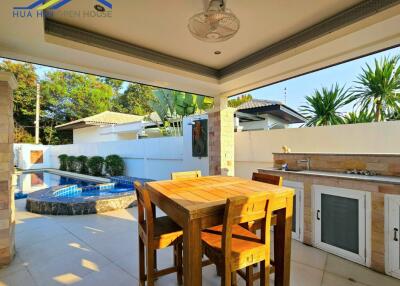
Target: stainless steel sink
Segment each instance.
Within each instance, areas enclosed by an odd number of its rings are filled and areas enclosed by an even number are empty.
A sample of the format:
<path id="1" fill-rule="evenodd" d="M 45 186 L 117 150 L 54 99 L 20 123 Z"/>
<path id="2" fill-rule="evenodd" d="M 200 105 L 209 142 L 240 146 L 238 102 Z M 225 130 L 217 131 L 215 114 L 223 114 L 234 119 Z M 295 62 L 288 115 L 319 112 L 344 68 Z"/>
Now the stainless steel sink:
<path id="1" fill-rule="evenodd" d="M 304 170 L 300 170 L 290 169 L 286 170 L 282 169 L 275 169 L 281 171 L 293 172 L 297 172 L 306 171 Z"/>

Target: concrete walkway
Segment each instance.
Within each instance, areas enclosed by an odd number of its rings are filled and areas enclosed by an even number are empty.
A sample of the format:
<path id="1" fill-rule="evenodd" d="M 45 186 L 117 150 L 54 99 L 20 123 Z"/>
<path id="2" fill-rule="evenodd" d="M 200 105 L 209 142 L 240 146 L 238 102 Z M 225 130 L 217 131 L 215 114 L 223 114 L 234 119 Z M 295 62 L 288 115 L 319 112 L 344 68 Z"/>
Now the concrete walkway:
<path id="1" fill-rule="evenodd" d="M 137 285 L 138 270 L 136 208 L 111 212 L 105 214 L 68 217 L 44 216 L 30 213 L 25 211 L 25 200 L 16 201 L 17 209 L 16 243 L 17 255 L 11 266 L 0 270 L 0 285 L 24 286 L 71 285 L 91 285 L 100 286 Z M 366 268 L 311 247 L 305 246 L 293 240 L 292 255 L 292 268 L 291 285 L 302 286 L 348 286 L 352 285 L 385 286 L 400 286 L 400 281 L 372 271 Z M 203 285 L 219 285 L 219 279 L 216 275 L 215 266 L 209 266 L 203 269 Z M 171 248 L 159 252 L 159 267 L 167 266 L 172 263 Z M 156 284 L 164 286 L 176 285 L 176 276 L 172 274 L 159 279 Z M 244 285 L 244 281 L 238 277 L 239 285 Z"/>

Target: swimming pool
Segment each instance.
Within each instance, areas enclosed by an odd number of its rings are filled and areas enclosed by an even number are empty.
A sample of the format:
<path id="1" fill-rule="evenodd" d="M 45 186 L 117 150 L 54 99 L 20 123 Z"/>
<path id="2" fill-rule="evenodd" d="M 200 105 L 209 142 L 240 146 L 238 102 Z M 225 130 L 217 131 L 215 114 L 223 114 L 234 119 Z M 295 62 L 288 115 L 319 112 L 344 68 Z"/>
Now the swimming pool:
<path id="1" fill-rule="evenodd" d="M 86 180 L 80 179 L 50 172 L 46 171 L 40 171 L 36 172 L 22 173 L 17 176 L 16 180 L 16 184 L 14 187 L 15 199 L 26 198 L 28 194 L 33 192 L 51 187 L 69 185 L 76 185 L 79 187 L 95 185 L 102 181 Z"/>
<path id="2" fill-rule="evenodd" d="M 136 204 L 136 195 L 134 189 L 134 181 L 139 181 L 143 184 L 150 180 L 124 176 L 104 178 L 98 178 L 103 182 L 96 182 L 91 180 L 77 179 L 63 174 L 50 174 L 48 183 L 41 183 L 41 189 L 33 191 L 27 194 L 26 209 L 31 212 L 43 214 L 58 215 L 75 215 L 92 214 L 110 211 L 112 210 L 128 208 Z M 31 178 L 38 179 L 31 172 Z M 43 181 L 47 172 L 43 172 Z"/>

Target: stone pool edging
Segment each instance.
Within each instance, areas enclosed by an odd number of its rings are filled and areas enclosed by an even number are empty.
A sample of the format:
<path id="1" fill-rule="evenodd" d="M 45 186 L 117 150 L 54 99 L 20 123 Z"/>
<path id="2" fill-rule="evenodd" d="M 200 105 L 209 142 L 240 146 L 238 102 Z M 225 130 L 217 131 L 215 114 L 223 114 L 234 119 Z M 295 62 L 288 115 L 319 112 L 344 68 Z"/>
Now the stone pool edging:
<path id="1" fill-rule="evenodd" d="M 59 196 L 62 192 L 71 193 L 78 190 L 77 185 L 70 185 L 66 186 L 61 186 L 44 189 L 28 195 L 26 203 L 26 209 L 31 212 L 35 213 L 53 215 L 74 215 L 95 214 L 120 209 L 128 208 L 136 205 L 136 194 L 134 191 L 115 194 L 108 196 L 69 197 Z M 88 190 L 104 190 L 114 186 L 115 183 L 107 183 L 85 188 Z"/>

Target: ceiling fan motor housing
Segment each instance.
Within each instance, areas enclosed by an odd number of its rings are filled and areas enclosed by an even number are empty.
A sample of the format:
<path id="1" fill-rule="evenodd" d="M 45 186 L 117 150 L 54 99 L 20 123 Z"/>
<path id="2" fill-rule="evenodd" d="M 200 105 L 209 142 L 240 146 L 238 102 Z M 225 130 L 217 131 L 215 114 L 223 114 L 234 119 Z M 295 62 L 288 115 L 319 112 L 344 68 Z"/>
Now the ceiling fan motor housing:
<path id="1" fill-rule="evenodd" d="M 211 0 L 208 7 L 206 11 L 196 14 L 190 18 L 188 26 L 189 30 L 195 38 L 203 41 L 212 42 L 218 42 L 225 41 L 233 37 L 238 31 L 240 26 L 240 22 L 238 18 L 229 10 L 225 8 L 224 1 L 220 0 Z"/>

